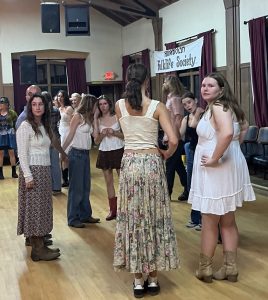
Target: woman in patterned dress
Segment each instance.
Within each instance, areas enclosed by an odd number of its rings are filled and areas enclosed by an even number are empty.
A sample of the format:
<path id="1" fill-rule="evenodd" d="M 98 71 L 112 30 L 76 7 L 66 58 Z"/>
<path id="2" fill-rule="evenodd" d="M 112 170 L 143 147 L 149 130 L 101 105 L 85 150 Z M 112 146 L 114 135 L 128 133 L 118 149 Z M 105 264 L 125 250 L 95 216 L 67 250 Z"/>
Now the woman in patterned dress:
<path id="1" fill-rule="evenodd" d="M 54 137 L 50 126 L 50 113 L 48 104 L 43 95 L 34 94 L 27 104 L 27 119 L 21 124 L 16 133 L 17 137 L 18 154 L 20 162 L 19 187 L 18 194 L 18 220 L 17 235 L 24 234 L 26 238 L 29 238 L 32 248 L 31 255 L 32 261 L 47 260 L 53 260 L 60 256 L 59 249 L 53 249 L 47 248 L 44 244 L 44 237 L 50 233 L 53 227 L 53 223 L 51 173 L 49 148 L 52 141 L 54 147 L 63 155 L 63 160 L 67 157 L 60 145 L 56 137 Z"/>
<path id="2" fill-rule="evenodd" d="M 172 127 L 166 106 L 158 101 L 150 99 L 146 96 L 147 70 L 143 64 L 132 64 L 127 71 L 127 81 L 125 97 L 116 103 L 116 112 L 125 140 L 125 149 L 121 164 L 116 225 L 114 256 L 114 270 L 126 270 L 135 275 L 133 286 L 134 296 L 138 298 L 142 297 L 146 291 L 152 295 L 158 294 L 160 289 L 157 277 L 157 271 L 167 271 L 178 267 L 178 258 L 176 237 L 171 216 L 170 201 L 164 167 L 164 161 L 174 153 L 177 147 L 178 140 Z M 159 150 L 157 146 L 158 128 L 158 121 L 168 137 L 168 150 Z M 143 274 L 148 275 L 148 281 L 144 281 Z"/>

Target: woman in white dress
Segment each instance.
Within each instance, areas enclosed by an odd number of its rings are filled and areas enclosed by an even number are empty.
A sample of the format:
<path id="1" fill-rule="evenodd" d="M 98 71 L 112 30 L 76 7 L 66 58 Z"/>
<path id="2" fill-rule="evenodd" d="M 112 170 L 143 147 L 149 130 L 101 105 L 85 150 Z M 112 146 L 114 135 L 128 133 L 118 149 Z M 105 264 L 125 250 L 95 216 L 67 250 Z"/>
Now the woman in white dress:
<path id="1" fill-rule="evenodd" d="M 59 109 L 61 116 L 61 118 L 59 126 L 59 131 L 61 138 L 61 144 L 62 146 L 69 132 L 70 128 L 70 122 L 74 112 L 73 108 L 72 108 L 70 100 L 66 91 L 62 90 L 59 90 L 57 95 L 58 97 L 58 101 L 60 105 Z M 68 162 L 62 162 L 62 176 L 63 182 L 62 187 L 67 187 L 69 186 L 68 171 Z M 66 153 L 68 153 L 70 149 L 70 147 L 66 148 Z"/>
<path id="2" fill-rule="evenodd" d="M 240 143 L 242 142 L 247 131 L 248 125 L 243 112 L 234 96 L 226 79 L 219 73 L 211 73 L 205 77 L 202 83 L 201 90 L 202 97 L 208 104 L 207 108 L 197 127 L 197 131 L 199 138 L 195 153 L 192 180 L 190 193 L 188 202 L 192 204 L 192 209 L 199 210 L 202 214 L 201 252 L 200 257 L 199 269 L 196 273 L 197 278 L 206 282 L 212 282 L 212 278 L 219 280 L 226 279 L 230 281 L 237 281 L 238 273 L 236 262 L 236 256 L 238 244 L 238 231 L 235 219 L 235 213 L 236 207 L 241 207 L 243 201 L 254 201 L 255 197 L 250 180 L 247 164 L 240 147 Z M 218 224 L 220 225 L 223 245 L 224 263 L 220 270 L 213 274 L 212 271 L 212 260 L 218 240 Z"/>

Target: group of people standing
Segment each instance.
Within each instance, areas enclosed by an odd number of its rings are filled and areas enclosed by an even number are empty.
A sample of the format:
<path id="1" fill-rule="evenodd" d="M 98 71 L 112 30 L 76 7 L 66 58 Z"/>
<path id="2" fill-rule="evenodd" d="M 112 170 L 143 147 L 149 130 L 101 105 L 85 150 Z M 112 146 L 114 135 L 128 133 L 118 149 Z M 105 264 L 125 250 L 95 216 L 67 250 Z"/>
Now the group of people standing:
<path id="1" fill-rule="evenodd" d="M 198 279 L 210 282 L 214 279 L 237 280 L 236 254 L 238 242 L 238 234 L 234 213 L 237 207 L 242 206 L 242 201 L 253 201 L 255 197 L 250 181 L 246 162 L 240 149 L 240 145 L 248 126 L 243 113 L 231 91 L 228 83 L 220 73 L 209 74 L 202 81 L 201 94 L 207 105 L 205 111 L 197 107 L 197 102 L 193 94 L 186 92 L 177 77 L 168 76 L 163 84 L 167 99 L 165 104 L 147 97 L 148 71 L 143 64 L 131 64 L 127 71 L 127 82 L 124 97 L 115 103 L 115 112 L 112 102 L 104 96 L 97 98 L 88 94 L 82 96 L 78 107 L 72 108 L 63 91 L 59 91 L 57 100 L 60 104 L 61 124 L 59 128 L 61 139 L 61 146 L 58 135 L 54 134 L 49 122 L 51 111 L 45 96 L 37 92 L 32 95 L 27 103 L 26 118 L 17 131 L 17 140 L 21 171 L 19 181 L 19 211 L 18 234 L 23 234 L 29 239 L 32 246 L 31 256 L 34 261 L 56 259 L 60 254 L 59 249 L 51 249 L 46 246 L 47 237 L 52 229 L 52 196 L 50 158 L 49 148 L 51 144 L 60 152 L 66 174 L 65 183 L 69 185 L 67 212 L 68 225 L 77 228 L 83 228 L 85 223 L 98 223 L 100 218 L 93 218 L 90 202 L 90 164 L 89 151 L 94 137 L 95 143 L 100 145 L 96 167 L 102 169 L 106 185 L 109 204 L 109 213 L 105 220 L 116 219 L 114 258 L 113 266 L 115 270 L 126 270 L 134 274 L 133 291 L 135 297 L 140 298 L 146 293 L 156 295 L 161 290 L 156 272 L 176 269 L 179 265 L 179 259 L 176 236 L 172 218 L 170 204 L 175 172 L 179 174 L 183 190 L 178 200 L 188 200 L 192 205 L 192 222 L 202 223 L 200 264 L 196 274 Z M 212 273 L 212 260 L 217 242 L 219 224 L 223 241 L 224 265 L 217 273 Z M 114 187 L 113 168 L 120 178 L 117 198 Z M 164 132 L 163 140 L 164 150 L 158 147 L 159 124 Z M 180 157 L 184 147 L 187 157 L 187 173 Z M 189 114 L 184 117 L 184 108 Z"/>

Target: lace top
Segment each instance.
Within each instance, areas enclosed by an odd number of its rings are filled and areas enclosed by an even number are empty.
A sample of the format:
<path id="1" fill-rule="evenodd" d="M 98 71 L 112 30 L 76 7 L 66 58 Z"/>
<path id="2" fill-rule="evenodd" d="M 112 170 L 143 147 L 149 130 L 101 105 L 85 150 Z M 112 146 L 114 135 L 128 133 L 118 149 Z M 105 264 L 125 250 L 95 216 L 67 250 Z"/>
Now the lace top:
<path id="1" fill-rule="evenodd" d="M 27 121 L 23 121 L 19 127 L 16 133 L 18 151 L 18 155 L 20 163 L 21 168 L 26 182 L 29 182 L 33 180 L 32 174 L 29 166 L 35 165 L 50 166 L 50 160 L 49 149 L 51 142 L 49 137 L 46 133 L 43 125 L 39 128 L 42 134 L 37 136 L 31 126 Z"/>

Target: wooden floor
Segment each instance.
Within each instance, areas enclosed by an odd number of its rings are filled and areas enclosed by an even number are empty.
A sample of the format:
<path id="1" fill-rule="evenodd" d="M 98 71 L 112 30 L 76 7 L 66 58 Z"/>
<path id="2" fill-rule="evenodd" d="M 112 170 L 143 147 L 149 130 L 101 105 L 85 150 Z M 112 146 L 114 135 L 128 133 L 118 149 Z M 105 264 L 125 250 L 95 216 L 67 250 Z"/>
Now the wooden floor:
<path id="1" fill-rule="evenodd" d="M 67 189 L 61 194 L 53 197 L 54 205 L 54 224 L 53 235 L 54 245 L 60 248 L 62 253 L 60 259 L 50 262 L 32 262 L 29 256 L 30 248 L 24 246 L 24 237 L 16 235 L 17 215 L 17 179 L 10 179 L 10 167 L 5 167 L 4 171 L 6 179 L 0 182 L 0 299 L 7 300 L 19 299 L 28 300 L 37 300 L 41 299 L 56 300 L 105 299 L 110 300 L 133 299 L 132 290 L 132 275 L 125 272 L 115 273 L 112 268 L 113 248 L 115 221 L 108 222 L 104 220 L 107 213 L 107 204 L 105 186 L 102 173 L 94 168 L 96 154 L 92 154 L 92 184 L 91 201 L 95 217 L 100 217 L 102 221 L 99 225 L 88 225 L 83 229 L 77 229 L 69 228 L 66 224 Z M 240 300 L 261 300 L 268 299 L 268 198 L 267 192 L 257 193 L 257 200 L 253 203 L 246 203 L 243 208 L 237 211 L 237 222 L 240 230 L 239 265 L 239 282 L 233 283 L 225 281 L 206 284 L 196 279 L 194 273 L 198 264 L 200 232 L 185 227 L 189 217 L 190 207 L 187 203 L 181 203 L 176 200 L 171 203 L 179 247 L 181 262 L 181 269 L 174 271 L 160 273 L 161 293 L 152 299 L 178 300 L 182 299 L 189 300 L 231 299 Z M 219 245 L 214 259 L 216 268 L 220 264 L 222 247 Z M 180 186 L 176 177 L 175 190 L 173 194 L 174 200 L 180 192 Z M 146 300 L 151 297 L 145 296 Z"/>

